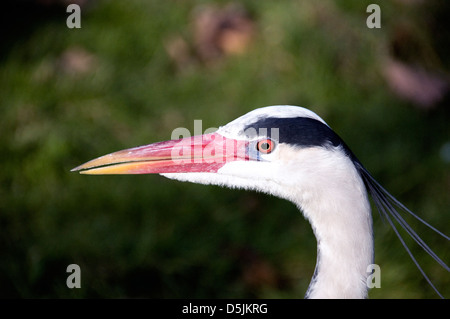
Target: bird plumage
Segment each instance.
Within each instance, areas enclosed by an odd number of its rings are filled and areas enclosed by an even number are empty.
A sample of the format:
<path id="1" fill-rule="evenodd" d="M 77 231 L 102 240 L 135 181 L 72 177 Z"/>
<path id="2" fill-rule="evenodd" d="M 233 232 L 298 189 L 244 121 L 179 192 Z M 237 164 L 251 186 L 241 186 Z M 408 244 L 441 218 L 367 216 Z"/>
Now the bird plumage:
<path id="1" fill-rule="evenodd" d="M 433 288 L 438 292 L 415 259 L 397 230 L 393 221 L 397 221 L 413 238 L 422 247 L 448 271 L 449 267 L 427 246 L 401 216 L 399 211 L 406 211 L 449 240 L 448 236 L 444 235 L 412 213 L 377 183 L 339 136 L 315 113 L 305 108 L 293 106 L 271 106 L 254 110 L 221 127 L 214 133 L 192 138 L 158 143 L 114 153 L 89 162 L 74 169 L 90 174 L 158 173 L 166 177 L 177 180 L 255 190 L 274 195 L 291 201 L 297 205 L 311 225 L 316 237 L 318 251 L 316 269 L 306 294 L 307 298 L 367 298 L 368 266 L 374 263 L 372 219 L 368 194 L 371 195 L 378 210 L 389 222 L 419 269 Z M 259 148 L 265 142 L 264 149 Z"/>

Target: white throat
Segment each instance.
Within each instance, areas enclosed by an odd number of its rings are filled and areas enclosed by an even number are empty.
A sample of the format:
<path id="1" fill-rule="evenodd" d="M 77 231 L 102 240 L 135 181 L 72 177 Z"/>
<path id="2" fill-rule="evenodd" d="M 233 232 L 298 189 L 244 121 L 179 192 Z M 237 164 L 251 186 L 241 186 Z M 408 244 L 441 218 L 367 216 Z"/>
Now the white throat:
<path id="1" fill-rule="evenodd" d="M 283 156 L 273 155 L 272 162 L 258 162 L 259 166 L 250 161 L 239 161 L 228 163 L 216 173 L 162 174 L 167 177 L 180 180 L 206 184 L 212 184 L 257 190 L 290 200 L 298 206 L 312 225 L 318 244 L 318 264 L 306 297 L 311 298 L 367 298 L 367 267 L 373 263 L 373 245 L 371 212 L 365 186 L 353 163 L 341 148 L 327 149 L 320 147 L 314 147 L 300 150 L 283 145 L 277 145 Z"/>
<path id="2" fill-rule="evenodd" d="M 316 269 L 306 295 L 307 298 L 367 298 L 367 288 L 368 266 L 373 263 L 373 241 L 371 212 L 365 186 L 359 174 L 350 159 L 340 152 L 335 152 L 334 159 L 323 157 L 323 161 L 315 161 L 314 176 L 309 176 L 316 179 L 325 178 L 327 179 L 314 185 L 321 185 L 320 189 L 315 189 L 310 184 L 300 191 L 304 194 L 296 201 L 311 224 L 317 240 L 317 260 Z"/>

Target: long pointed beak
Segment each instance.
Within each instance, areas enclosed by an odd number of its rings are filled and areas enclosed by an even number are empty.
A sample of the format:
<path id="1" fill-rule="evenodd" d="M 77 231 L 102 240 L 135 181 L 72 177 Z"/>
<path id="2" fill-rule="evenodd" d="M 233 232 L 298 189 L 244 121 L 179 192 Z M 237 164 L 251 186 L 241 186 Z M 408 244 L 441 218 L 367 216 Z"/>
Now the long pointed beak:
<path id="1" fill-rule="evenodd" d="M 116 152 L 94 159 L 71 170 L 72 171 L 78 171 L 82 174 L 140 174 L 163 173 L 211 172 L 216 172 L 228 162 L 242 160 L 248 160 L 247 147 L 248 143 L 245 141 L 226 138 L 218 133 L 213 133 L 176 140 L 171 140 L 133 148 L 123 150 Z"/>

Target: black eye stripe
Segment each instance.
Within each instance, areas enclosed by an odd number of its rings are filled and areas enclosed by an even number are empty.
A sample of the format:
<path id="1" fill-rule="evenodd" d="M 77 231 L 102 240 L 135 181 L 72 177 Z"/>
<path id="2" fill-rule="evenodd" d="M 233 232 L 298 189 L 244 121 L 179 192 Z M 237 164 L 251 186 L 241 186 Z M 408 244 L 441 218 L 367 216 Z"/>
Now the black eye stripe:
<path id="1" fill-rule="evenodd" d="M 255 132 L 259 132 L 264 129 L 267 134 L 272 133 L 272 129 L 278 129 L 278 136 L 273 138 L 277 143 L 281 143 L 303 147 L 313 147 L 317 146 L 322 147 L 336 147 L 341 146 L 345 152 L 353 161 L 357 161 L 356 157 L 338 135 L 329 127 L 325 124 L 315 119 L 304 117 L 287 118 L 263 117 L 244 127 L 244 132 L 252 130 Z M 265 135 L 270 138 L 272 135 Z M 252 135 L 248 137 L 254 137 Z"/>
<path id="2" fill-rule="evenodd" d="M 283 143 L 306 147 L 317 146 L 324 146 L 329 145 L 338 146 L 342 144 L 342 140 L 325 124 L 315 119 L 302 117 L 290 118 L 278 118 L 269 117 L 265 118 L 262 118 L 255 122 L 246 126 L 245 131 L 249 130 L 251 127 L 254 131 L 259 132 L 264 129 L 266 130 L 267 134 L 271 133 L 273 128 L 277 128 L 279 134 L 278 138 L 274 138 L 280 143 Z M 272 136 L 268 135 L 266 136 L 270 138 Z"/>

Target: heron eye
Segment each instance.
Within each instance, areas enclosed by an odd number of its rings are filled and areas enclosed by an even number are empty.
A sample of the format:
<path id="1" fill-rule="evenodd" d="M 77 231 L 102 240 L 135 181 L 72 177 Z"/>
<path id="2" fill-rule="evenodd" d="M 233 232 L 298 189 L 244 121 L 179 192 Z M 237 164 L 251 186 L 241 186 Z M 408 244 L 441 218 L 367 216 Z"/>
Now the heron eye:
<path id="1" fill-rule="evenodd" d="M 271 140 L 269 139 L 265 139 L 260 141 L 257 143 L 257 150 L 262 153 L 264 154 L 268 154 L 272 152 L 275 146 L 274 142 Z"/>

